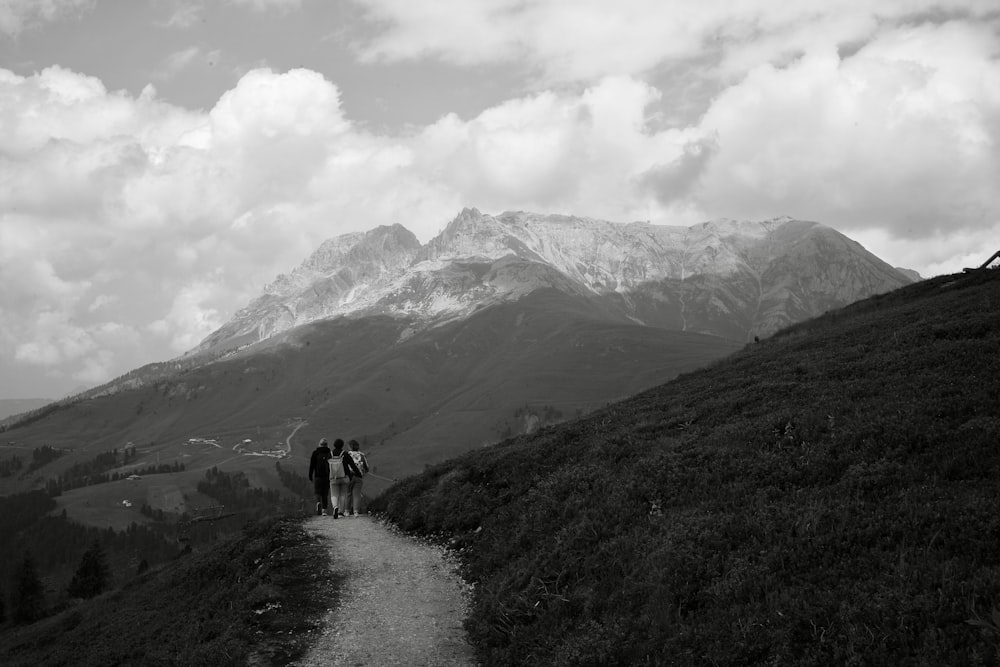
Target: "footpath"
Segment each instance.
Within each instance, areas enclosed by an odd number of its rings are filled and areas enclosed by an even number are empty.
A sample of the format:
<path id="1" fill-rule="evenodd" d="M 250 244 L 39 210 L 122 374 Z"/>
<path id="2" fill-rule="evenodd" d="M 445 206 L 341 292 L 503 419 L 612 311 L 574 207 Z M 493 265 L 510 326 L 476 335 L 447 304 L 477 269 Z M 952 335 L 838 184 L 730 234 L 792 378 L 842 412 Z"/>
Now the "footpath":
<path id="1" fill-rule="evenodd" d="M 329 543 L 334 572 L 344 577 L 339 601 L 331 599 L 332 608 L 328 613 L 321 636 L 303 659 L 296 663 L 301 667 L 340 666 L 476 666 L 473 651 L 467 642 L 462 624 L 467 612 L 468 596 L 466 588 L 444 549 L 417 541 L 368 516 L 334 519 L 329 516 L 317 516 L 304 521 L 304 528 Z"/>

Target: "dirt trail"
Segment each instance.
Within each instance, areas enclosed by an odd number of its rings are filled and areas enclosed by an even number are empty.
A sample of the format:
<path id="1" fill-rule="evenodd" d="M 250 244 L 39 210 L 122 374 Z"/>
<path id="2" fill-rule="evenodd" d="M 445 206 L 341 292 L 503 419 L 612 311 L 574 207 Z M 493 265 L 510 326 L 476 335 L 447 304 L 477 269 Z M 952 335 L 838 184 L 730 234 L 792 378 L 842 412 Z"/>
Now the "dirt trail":
<path id="1" fill-rule="evenodd" d="M 323 634 L 297 666 L 352 665 L 472 666 L 476 664 L 471 646 L 467 643 L 462 623 L 467 611 L 466 589 L 443 549 L 416 541 L 369 517 L 331 519 L 327 517 L 312 517 L 304 523 L 307 530 L 327 540 L 332 551 L 334 569 L 345 576 L 340 603 L 328 613 Z"/>

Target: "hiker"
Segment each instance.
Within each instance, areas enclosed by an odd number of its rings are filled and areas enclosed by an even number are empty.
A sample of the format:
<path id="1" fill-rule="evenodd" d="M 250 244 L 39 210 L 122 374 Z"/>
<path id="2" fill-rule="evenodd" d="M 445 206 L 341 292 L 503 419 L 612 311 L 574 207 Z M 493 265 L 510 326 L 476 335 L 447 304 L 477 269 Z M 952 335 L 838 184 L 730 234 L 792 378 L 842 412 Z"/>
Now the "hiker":
<path id="1" fill-rule="evenodd" d="M 349 494 L 351 501 L 351 508 L 354 517 L 360 516 L 360 511 L 362 496 L 362 492 L 363 478 L 370 470 L 364 453 L 360 451 L 360 445 L 357 441 L 352 439 L 349 443 L 350 449 L 348 453 L 353 460 L 360 474 L 351 477 L 349 484 Z"/>
<path id="2" fill-rule="evenodd" d="M 308 476 L 309 480 L 313 482 L 314 492 L 317 497 L 316 510 L 317 515 L 327 515 L 328 502 L 330 495 L 330 469 L 329 462 L 333 455 L 325 438 L 323 438 L 311 455 Z"/>
<path id="3" fill-rule="evenodd" d="M 348 492 L 350 479 L 354 476 L 360 477 L 361 473 L 353 459 L 344 449 L 344 441 L 338 437 L 334 442 L 329 466 L 330 470 L 329 476 L 331 493 L 333 505 L 333 516 L 335 520 L 346 508 L 348 500 Z"/>

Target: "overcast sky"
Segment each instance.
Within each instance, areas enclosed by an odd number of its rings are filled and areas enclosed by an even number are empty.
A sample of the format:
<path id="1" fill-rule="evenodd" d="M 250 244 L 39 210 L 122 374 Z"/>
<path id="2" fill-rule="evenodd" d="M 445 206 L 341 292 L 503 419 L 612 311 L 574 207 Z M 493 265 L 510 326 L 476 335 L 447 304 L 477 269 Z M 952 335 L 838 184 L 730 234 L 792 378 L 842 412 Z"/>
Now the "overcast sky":
<path id="1" fill-rule="evenodd" d="M 400 222 L 426 242 L 466 205 L 492 214 L 514 209 L 685 225 L 720 217 L 757 220 L 785 215 L 827 223 L 891 263 L 932 276 L 979 264 L 1000 247 L 1000 8 L 996 0 L 492 0 L 0 0 L 0 398 L 59 396 L 187 351 L 330 236 Z"/>

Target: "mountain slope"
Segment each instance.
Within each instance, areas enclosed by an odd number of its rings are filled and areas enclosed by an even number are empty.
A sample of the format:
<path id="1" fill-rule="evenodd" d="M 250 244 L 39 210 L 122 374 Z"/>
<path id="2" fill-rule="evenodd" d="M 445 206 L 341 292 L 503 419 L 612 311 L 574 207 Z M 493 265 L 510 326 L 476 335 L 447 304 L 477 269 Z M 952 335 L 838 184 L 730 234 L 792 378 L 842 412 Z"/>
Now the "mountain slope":
<path id="1" fill-rule="evenodd" d="M 188 358 L 175 370 L 161 369 L 148 381 L 135 376 L 119 389 L 49 409 L 8 429 L 4 437 L 26 450 L 44 444 L 70 451 L 27 478 L 0 479 L 0 488 L 36 488 L 73 465 L 132 442 L 141 446 L 141 465 L 156 461 L 184 462 L 189 472 L 177 476 L 177 483 L 191 488 L 211 466 L 252 470 L 259 485 L 277 485 L 271 460 L 239 452 L 269 450 L 289 437 L 296 425 L 307 422 L 292 438 L 290 456 L 281 464 L 305 472 L 312 447 L 320 437 L 356 438 L 363 442 L 380 477 L 393 478 L 417 472 L 424 466 L 489 442 L 586 412 L 729 354 L 740 346 L 720 338 L 641 327 L 588 301 L 553 288 L 535 291 L 519 300 L 481 308 L 468 317 L 429 328 L 413 326 L 417 319 L 384 316 L 320 321 L 288 331 L 225 358 L 201 365 Z M 212 438 L 218 445 L 189 445 L 189 438 Z M 469 271 L 488 272 L 498 269 L 483 265 Z M 378 491 L 380 482 L 373 481 L 368 491 Z"/>
<path id="2" fill-rule="evenodd" d="M 786 330 L 733 356 L 565 425 L 520 437 L 433 467 L 389 490 L 373 504 L 406 529 L 449 537 L 460 551 L 476 592 L 469 628 L 483 664 L 993 664 L 999 658 L 1000 520 L 994 506 L 1000 487 L 1000 356 L 1000 270 L 931 279 L 836 311 Z"/>

